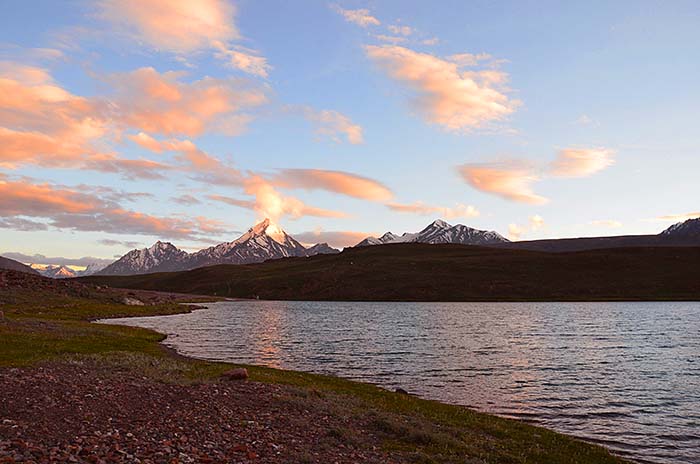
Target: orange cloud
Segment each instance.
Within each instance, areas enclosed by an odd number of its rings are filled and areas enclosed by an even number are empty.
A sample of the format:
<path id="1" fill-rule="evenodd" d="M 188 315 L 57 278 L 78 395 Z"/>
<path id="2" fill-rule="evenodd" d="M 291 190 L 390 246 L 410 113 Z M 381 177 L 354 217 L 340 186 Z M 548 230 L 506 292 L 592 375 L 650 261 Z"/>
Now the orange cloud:
<path id="1" fill-rule="evenodd" d="M 700 218 L 700 212 L 689 212 L 691 213 L 678 214 L 666 215 L 657 217 L 656 219 L 662 221 L 667 221 L 676 222 L 687 221 L 685 220 Z"/>
<path id="2" fill-rule="evenodd" d="M 304 216 L 327 217 L 338 218 L 346 217 L 345 213 L 317 208 L 305 205 L 302 201 L 296 198 L 282 195 L 269 181 L 257 175 L 253 175 L 246 179 L 244 189 L 246 193 L 255 197 L 253 209 L 257 211 L 262 217 L 268 218 L 274 222 L 278 222 L 281 217 L 288 216 L 294 219 L 300 218 Z"/>
<path id="3" fill-rule="evenodd" d="M 199 0 L 195 2 L 188 0 L 102 0 L 99 5 L 103 18 L 123 28 L 123 30 L 134 38 L 148 44 L 157 49 L 177 53 L 188 53 L 211 47 L 212 42 L 217 41 L 227 42 L 239 38 L 239 33 L 234 24 L 235 9 L 231 2 L 224 0 Z"/>
<path id="4" fill-rule="evenodd" d="M 595 149 L 564 149 L 559 152 L 556 160 L 551 163 L 550 171 L 553 176 L 560 177 L 587 177 L 608 167 L 614 164 L 614 151 L 603 148 Z"/>
<path id="5" fill-rule="evenodd" d="M 216 79 L 208 77 L 189 83 L 181 81 L 182 73 L 174 72 L 160 73 L 153 68 L 147 67 L 126 73 L 112 74 L 106 78 L 116 91 L 116 97 L 118 104 L 118 118 L 126 126 L 151 134 L 198 136 L 207 131 L 222 132 L 228 135 L 237 135 L 245 129 L 246 118 L 241 118 L 240 112 L 258 106 L 267 102 L 265 91 L 243 80 L 237 79 Z"/>
<path id="6" fill-rule="evenodd" d="M 511 223 L 508 227 L 508 235 L 510 240 L 519 240 L 525 232 L 525 230 L 521 227 L 516 224 Z"/>
<path id="7" fill-rule="evenodd" d="M 24 217 L 42 218 L 49 221 L 48 225 L 63 229 L 87 231 L 95 231 L 124 234 L 134 234 L 155 235 L 160 237 L 183 238 L 199 240 L 202 234 L 221 234 L 225 231 L 219 222 L 204 218 L 159 217 L 124 209 L 118 203 L 76 190 L 47 184 L 33 184 L 28 181 L 14 181 L 0 180 L 0 216 L 5 224 L 20 226 L 27 221 Z"/>
<path id="8" fill-rule="evenodd" d="M 480 216 L 480 212 L 474 207 L 470 205 L 458 204 L 454 207 L 440 207 L 427 205 L 421 202 L 416 202 L 411 204 L 387 203 L 386 206 L 393 211 L 404 213 L 423 215 L 436 215 L 440 217 L 448 219 L 457 218 L 468 218 Z"/>
<path id="9" fill-rule="evenodd" d="M 358 9 L 352 10 L 348 9 L 344 9 L 337 5 L 333 5 L 334 10 L 343 16 L 345 20 L 365 28 L 369 26 L 377 26 L 382 23 L 375 17 L 371 15 L 369 9 Z"/>
<path id="10" fill-rule="evenodd" d="M 385 201 L 392 198 L 393 194 L 387 187 L 375 180 L 346 172 L 314 169 L 283 169 L 275 180 L 277 185 L 287 188 L 293 188 L 309 190 L 325 190 L 357 198 L 375 201 Z"/>
<path id="11" fill-rule="evenodd" d="M 473 187 L 484 192 L 495 194 L 507 199 L 519 202 L 535 204 L 543 204 L 549 200 L 532 192 L 532 184 L 541 178 L 525 163 L 515 162 L 505 162 L 503 163 L 483 163 L 465 164 L 457 168 L 465 181 Z"/>
<path id="12" fill-rule="evenodd" d="M 505 73 L 494 70 L 460 72 L 458 64 L 426 53 L 421 53 L 399 46 L 365 46 L 366 54 L 381 66 L 391 77 L 407 84 L 417 93 L 414 103 L 418 110 L 423 113 L 428 121 L 442 126 L 450 131 L 463 131 L 483 127 L 487 124 L 503 120 L 519 106 L 519 102 L 508 98 L 501 87 L 508 77 Z"/>

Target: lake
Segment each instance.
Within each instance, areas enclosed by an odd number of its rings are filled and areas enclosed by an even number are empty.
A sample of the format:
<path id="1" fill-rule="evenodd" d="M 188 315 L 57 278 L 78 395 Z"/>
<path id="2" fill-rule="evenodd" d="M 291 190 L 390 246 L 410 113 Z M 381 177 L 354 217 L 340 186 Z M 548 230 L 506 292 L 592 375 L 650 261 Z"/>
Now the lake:
<path id="1" fill-rule="evenodd" d="M 400 387 L 418 395 L 534 423 L 606 446 L 621 455 L 639 462 L 662 463 L 700 463 L 700 302 L 534 303 L 431 303 L 230 301 L 211 304 L 190 314 L 109 320 L 114 323 L 150 328 L 169 335 L 164 343 L 185 355 L 206 359 L 252 364 L 341 376 L 393 388 Z"/>

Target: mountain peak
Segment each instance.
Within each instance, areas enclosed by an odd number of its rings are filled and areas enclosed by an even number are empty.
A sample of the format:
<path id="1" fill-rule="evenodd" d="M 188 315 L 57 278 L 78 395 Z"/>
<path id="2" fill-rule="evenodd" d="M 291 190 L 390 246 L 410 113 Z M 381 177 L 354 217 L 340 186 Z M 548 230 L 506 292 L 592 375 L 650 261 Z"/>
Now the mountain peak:
<path id="1" fill-rule="evenodd" d="M 681 222 L 677 223 L 669 227 L 660 234 L 666 236 L 684 237 L 688 238 L 695 237 L 700 237 L 700 218 L 692 218 Z"/>
<path id="2" fill-rule="evenodd" d="M 444 229 L 448 229 L 452 227 L 452 225 L 441 219 L 437 219 L 431 223 L 428 227 L 434 227 Z"/>

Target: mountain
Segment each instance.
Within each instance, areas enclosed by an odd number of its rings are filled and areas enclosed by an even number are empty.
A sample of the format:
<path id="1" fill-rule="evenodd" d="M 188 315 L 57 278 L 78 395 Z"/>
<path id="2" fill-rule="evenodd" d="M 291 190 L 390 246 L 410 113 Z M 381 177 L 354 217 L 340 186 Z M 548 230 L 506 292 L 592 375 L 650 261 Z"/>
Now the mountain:
<path id="1" fill-rule="evenodd" d="M 695 219 L 690 219 L 673 225 L 663 231 L 660 235 L 665 238 L 680 239 L 682 240 L 687 239 L 691 239 L 700 240 L 700 217 Z"/>
<path id="2" fill-rule="evenodd" d="M 406 243 L 445 244 L 490 245 L 510 242 L 508 240 L 496 232 L 476 229 L 460 224 L 452 225 L 442 220 L 436 220 L 420 231 L 416 233 L 405 233 L 401 236 L 388 232 L 378 238 L 370 237 L 366 238 L 355 246 L 358 247 L 385 244 Z"/>
<path id="3" fill-rule="evenodd" d="M 0 256 L 0 269 L 5 270 L 11 270 L 33 274 L 38 274 L 38 272 L 30 267 L 24 264 L 14 260 Z"/>
<path id="4" fill-rule="evenodd" d="M 591 237 L 535 240 L 503 243 L 492 245 L 496 247 L 549 252 L 565 252 L 620 248 L 643 247 L 691 247 L 700 246 L 700 218 L 674 224 L 658 234 L 617 236 Z"/>
<path id="5" fill-rule="evenodd" d="M 92 275 L 102 270 L 107 267 L 107 266 L 108 265 L 97 262 L 96 263 L 92 263 L 88 264 L 84 270 L 80 272 L 81 277 L 82 276 L 87 276 Z"/>
<path id="6" fill-rule="evenodd" d="M 82 274 L 66 266 L 62 265 L 51 265 L 38 269 L 39 274 L 45 277 L 60 279 L 65 278 L 72 278 Z"/>
<path id="7" fill-rule="evenodd" d="M 488 247 L 446 244 L 438 246 L 418 243 L 407 243 L 388 246 L 349 247 L 338 254 L 270 261 L 258 265 L 215 266 L 174 273 L 111 277 L 85 277 L 83 281 L 112 287 L 181 292 L 215 296 L 285 300 L 369 301 L 615 301 L 675 300 L 698 301 L 700 294 L 696 270 L 700 257 L 700 247 L 651 247 L 619 248 L 578 252 L 551 253 Z"/>
<path id="8" fill-rule="evenodd" d="M 307 256 L 313 256 L 321 254 L 335 254 L 340 253 L 340 250 L 334 248 L 330 246 L 326 243 L 320 243 L 307 248 L 306 253 Z"/>
<path id="9" fill-rule="evenodd" d="M 94 274 L 105 275 L 127 275 L 154 272 L 163 272 L 190 269 L 187 265 L 189 254 L 170 243 L 158 241 L 149 248 L 133 250 L 128 253 L 115 262 Z"/>
<path id="10" fill-rule="evenodd" d="M 311 256 L 318 254 L 330 254 L 340 252 L 326 244 L 317 244 L 307 249 L 278 226 L 265 219 L 248 230 L 245 234 L 233 241 L 219 244 L 190 254 L 169 243 L 158 242 L 150 248 L 131 251 L 114 263 L 95 273 L 95 275 L 127 275 L 188 270 L 200 267 L 224 264 L 241 264 L 258 263 L 272 259 Z"/>
<path id="11" fill-rule="evenodd" d="M 224 243 L 196 252 L 190 256 L 188 263 L 189 269 L 217 264 L 242 264 L 262 262 L 271 259 L 277 259 L 287 257 L 307 256 L 307 249 L 292 237 L 276 225 L 271 223 L 268 218 L 251 228 L 239 238 L 231 242 Z"/>

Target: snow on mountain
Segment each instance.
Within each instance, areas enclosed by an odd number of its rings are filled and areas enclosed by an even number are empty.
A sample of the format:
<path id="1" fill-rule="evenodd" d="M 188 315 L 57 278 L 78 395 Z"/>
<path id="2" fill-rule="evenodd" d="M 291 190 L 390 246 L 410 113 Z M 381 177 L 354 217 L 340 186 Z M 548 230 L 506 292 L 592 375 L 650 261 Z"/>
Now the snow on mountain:
<path id="1" fill-rule="evenodd" d="M 79 273 L 82 276 L 87 276 L 95 274 L 102 270 L 108 266 L 107 264 L 97 263 L 89 263 L 84 270 Z"/>
<path id="2" fill-rule="evenodd" d="M 335 254 L 340 253 L 340 250 L 334 248 L 330 246 L 326 243 L 319 243 L 307 248 L 306 255 L 308 256 L 312 256 L 320 254 Z"/>
<path id="3" fill-rule="evenodd" d="M 257 263 L 272 259 L 309 256 L 320 254 L 338 253 L 339 251 L 325 244 L 317 244 L 307 249 L 278 226 L 266 219 L 251 228 L 236 240 L 219 244 L 190 254 L 177 248 L 169 243 L 158 242 L 150 248 L 139 250 L 133 250 L 102 270 L 95 273 L 101 275 L 124 275 L 185 270 L 221 264 L 242 264 Z"/>
<path id="4" fill-rule="evenodd" d="M 676 223 L 665 230 L 659 235 L 666 237 L 679 238 L 683 239 L 700 238 L 700 218 L 699 218 L 685 220 L 687 221 Z"/>
<path id="5" fill-rule="evenodd" d="M 127 275 L 145 273 L 174 271 L 186 269 L 184 266 L 188 259 L 189 254 L 170 243 L 159 241 L 149 248 L 137 249 L 131 251 L 113 263 L 96 273 L 100 275 Z"/>
<path id="6" fill-rule="evenodd" d="M 50 265 L 43 267 L 39 268 L 35 268 L 42 276 L 56 279 L 77 277 L 78 272 L 66 266 L 60 265 Z"/>
<path id="7" fill-rule="evenodd" d="M 191 255 L 189 261 L 190 268 L 206 266 L 217 264 L 244 264 L 261 262 L 271 259 L 277 259 L 287 257 L 307 256 L 306 248 L 276 225 L 266 219 L 251 228 L 244 234 L 234 241 L 220 244 L 197 252 Z"/>
<path id="8" fill-rule="evenodd" d="M 360 242 L 355 246 L 367 246 L 394 243 L 419 243 L 438 244 L 443 243 L 477 245 L 485 245 L 508 242 L 508 240 L 499 234 L 493 231 L 487 231 L 476 229 L 460 224 L 452 225 L 442 220 L 436 220 L 419 232 L 415 233 L 405 233 L 401 236 L 388 232 L 379 238 L 369 237 Z"/>

